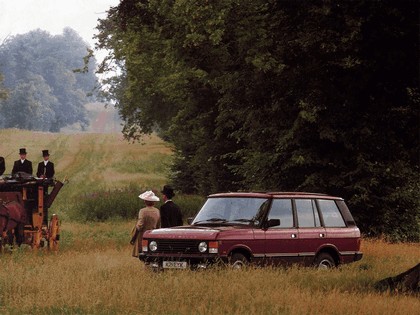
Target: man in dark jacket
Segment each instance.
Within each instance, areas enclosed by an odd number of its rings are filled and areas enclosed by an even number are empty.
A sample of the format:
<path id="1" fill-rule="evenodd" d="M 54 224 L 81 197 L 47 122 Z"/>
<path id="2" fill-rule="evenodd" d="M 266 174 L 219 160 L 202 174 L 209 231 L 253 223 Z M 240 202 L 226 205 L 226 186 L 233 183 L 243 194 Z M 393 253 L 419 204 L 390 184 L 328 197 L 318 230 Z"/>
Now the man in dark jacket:
<path id="1" fill-rule="evenodd" d="M 55 173 L 54 167 L 54 163 L 50 162 L 49 159 L 49 154 L 48 150 L 42 150 L 42 153 L 44 161 L 42 161 L 38 164 L 37 173 L 37 177 L 42 178 L 53 178 Z"/>
<path id="2" fill-rule="evenodd" d="M 182 226 L 183 224 L 182 214 L 180 209 L 178 205 L 177 205 L 171 200 L 175 195 L 172 187 L 168 185 L 165 185 L 162 191 L 164 204 L 160 207 L 161 223 L 161 227 L 163 228 L 175 226 Z"/>
<path id="3" fill-rule="evenodd" d="M 19 152 L 20 158 L 20 160 L 15 161 L 14 164 L 12 171 L 12 175 L 17 173 L 19 172 L 23 172 L 32 175 L 33 170 L 32 166 L 32 162 L 26 159 L 26 157 L 27 153 L 25 148 L 21 148 Z"/>

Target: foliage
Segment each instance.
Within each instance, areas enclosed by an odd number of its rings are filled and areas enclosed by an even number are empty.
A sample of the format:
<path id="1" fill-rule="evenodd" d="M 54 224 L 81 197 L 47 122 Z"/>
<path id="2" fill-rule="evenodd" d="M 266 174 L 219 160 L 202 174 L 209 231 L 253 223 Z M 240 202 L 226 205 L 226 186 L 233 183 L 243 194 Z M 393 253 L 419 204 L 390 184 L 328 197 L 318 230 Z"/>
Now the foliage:
<path id="1" fill-rule="evenodd" d="M 88 48 L 86 43 L 82 39 L 73 29 L 65 28 L 62 35 L 52 36 L 48 33 L 40 30 L 32 31 L 26 34 L 13 36 L 5 40 L 0 47 L 0 71 L 3 75 L 5 87 L 9 90 L 10 97 L 6 100 L 0 101 L 0 115 L 3 119 L 1 127 L 8 128 L 13 127 L 25 129 L 57 132 L 62 127 L 76 123 L 87 126 L 87 119 L 84 104 L 88 102 L 88 97 L 97 85 L 97 80 L 94 72 L 95 62 L 94 58 L 81 72 L 84 57 Z"/>
<path id="2" fill-rule="evenodd" d="M 100 71 L 106 72 L 112 68 L 112 59 L 123 69 L 118 77 L 108 80 L 114 84 L 109 92 L 125 122 L 124 135 L 130 139 L 136 139 L 158 126 L 162 137 L 174 144 L 173 182 L 185 192 L 207 193 L 223 190 L 303 190 L 329 193 L 341 196 L 347 200 L 363 232 L 374 235 L 386 234 L 395 239 L 420 240 L 420 211 L 418 181 L 419 123 L 418 2 L 375 1 L 361 0 L 349 2 L 319 1 L 250 1 L 224 0 L 200 2 L 192 1 L 122 0 L 99 24 L 98 47 L 112 50 Z"/>
<path id="3" fill-rule="evenodd" d="M 102 222 L 114 218 L 132 219 L 136 218 L 140 204 L 139 199 L 137 196 L 138 191 L 133 191 L 133 189 L 121 189 L 114 191 L 109 190 L 105 191 L 90 192 L 81 197 L 79 197 L 70 211 L 70 218 L 76 221 L 84 222 L 87 221 L 95 221 Z"/>
<path id="4" fill-rule="evenodd" d="M 144 203 L 138 198 L 139 190 L 137 186 L 132 184 L 127 187 L 115 190 L 106 190 L 93 191 L 85 194 L 77 199 L 69 211 L 69 215 L 70 219 L 80 222 L 92 221 L 95 222 L 101 222 L 119 219 L 131 220 L 134 222 L 137 218 L 139 209 L 144 207 Z M 198 196 L 178 195 L 173 200 L 180 206 L 185 223 L 188 217 L 194 217 L 204 202 L 204 198 Z M 160 208 L 162 201 L 155 203 L 156 208 Z M 146 188 L 140 190 L 146 190 Z"/>
<path id="5" fill-rule="evenodd" d="M 0 100 L 5 99 L 6 99 L 8 95 L 7 88 L 6 90 L 3 84 L 4 78 L 4 77 L 0 72 Z"/>

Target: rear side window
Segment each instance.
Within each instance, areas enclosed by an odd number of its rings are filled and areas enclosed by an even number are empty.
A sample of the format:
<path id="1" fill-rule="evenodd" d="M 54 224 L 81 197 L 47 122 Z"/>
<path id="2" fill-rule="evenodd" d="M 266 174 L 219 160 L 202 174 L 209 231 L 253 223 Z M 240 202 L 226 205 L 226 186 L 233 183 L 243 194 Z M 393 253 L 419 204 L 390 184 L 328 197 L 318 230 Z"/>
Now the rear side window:
<path id="1" fill-rule="evenodd" d="M 318 202 L 322 215 L 325 227 L 346 227 L 346 225 L 340 212 L 334 200 L 330 200 L 320 199 Z"/>
<path id="2" fill-rule="evenodd" d="M 291 199 L 274 199 L 272 202 L 271 208 L 270 212 L 268 216 L 268 219 L 279 219 L 280 221 L 280 226 L 276 226 L 275 228 L 288 228 L 293 227 L 293 215 L 292 204 Z"/>
<path id="3" fill-rule="evenodd" d="M 319 215 L 317 210 L 315 201 L 311 199 L 296 199 L 295 202 L 298 221 L 298 226 L 301 227 L 320 227 L 321 225 Z"/>

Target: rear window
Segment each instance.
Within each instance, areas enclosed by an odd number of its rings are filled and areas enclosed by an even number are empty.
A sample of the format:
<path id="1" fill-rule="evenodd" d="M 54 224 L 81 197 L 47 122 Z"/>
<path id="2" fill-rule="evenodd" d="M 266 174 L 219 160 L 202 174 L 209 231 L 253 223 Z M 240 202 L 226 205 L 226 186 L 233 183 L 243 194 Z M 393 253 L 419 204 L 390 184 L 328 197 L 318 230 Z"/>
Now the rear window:
<path id="1" fill-rule="evenodd" d="M 318 202 L 322 215 L 325 227 L 346 227 L 345 221 L 344 220 L 334 200 L 331 200 L 319 199 Z"/>

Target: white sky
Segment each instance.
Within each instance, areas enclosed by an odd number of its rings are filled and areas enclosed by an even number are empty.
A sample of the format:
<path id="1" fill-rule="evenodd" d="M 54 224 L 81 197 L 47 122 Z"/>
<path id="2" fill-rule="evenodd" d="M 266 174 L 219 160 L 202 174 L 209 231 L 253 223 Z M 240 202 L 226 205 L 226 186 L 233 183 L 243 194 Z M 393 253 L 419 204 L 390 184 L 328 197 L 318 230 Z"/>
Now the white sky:
<path id="1" fill-rule="evenodd" d="M 32 30 L 39 29 L 47 31 L 52 35 L 62 34 L 63 28 L 68 27 L 74 29 L 93 49 L 95 40 L 91 39 L 96 32 L 97 19 L 106 17 L 106 12 L 111 6 L 115 6 L 119 4 L 119 0 L 0 0 L 0 44 L 8 36 L 20 34 L 24 34 Z"/>

